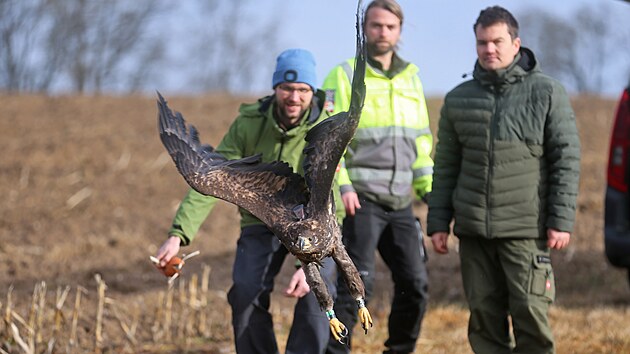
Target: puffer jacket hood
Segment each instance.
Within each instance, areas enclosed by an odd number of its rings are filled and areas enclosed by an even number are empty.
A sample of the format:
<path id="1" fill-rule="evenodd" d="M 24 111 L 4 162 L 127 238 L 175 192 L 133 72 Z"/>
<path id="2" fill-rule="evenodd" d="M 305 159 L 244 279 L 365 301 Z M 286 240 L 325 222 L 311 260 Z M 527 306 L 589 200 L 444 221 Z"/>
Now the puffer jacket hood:
<path id="1" fill-rule="evenodd" d="M 473 75 L 474 79 L 478 80 L 482 86 L 493 86 L 498 88 L 518 82 L 523 80 L 523 77 L 534 72 L 540 72 L 539 64 L 538 63 L 533 52 L 529 49 L 525 47 L 521 47 L 513 62 L 506 68 L 495 71 L 488 71 L 481 67 L 481 65 L 476 60 Z"/>

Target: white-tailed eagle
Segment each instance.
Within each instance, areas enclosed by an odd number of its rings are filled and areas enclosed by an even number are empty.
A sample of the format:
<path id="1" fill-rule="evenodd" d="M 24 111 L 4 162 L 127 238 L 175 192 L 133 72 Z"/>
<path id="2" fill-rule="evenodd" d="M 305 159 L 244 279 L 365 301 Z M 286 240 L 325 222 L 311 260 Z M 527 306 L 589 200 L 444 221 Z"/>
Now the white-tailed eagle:
<path id="1" fill-rule="evenodd" d="M 343 246 L 341 231 L 336 219 L 334 202 L 331 190 L 337 166 L 358 125 L 366 91 L 364 80 L 366 63 L 366 51 L 364 35 L 361 26 L 361 0 L 359 3 L 356 18 L 357 42 L 355 67 L 352 82 L 352 94 L 349 110 L 330 117 L 311 129 L 305 137 L 307 144 L 303 151 L 305 155 L 303 164 L 304 176 L 294 173 L 290 165 L 284 162 L 262 163 L 260 154 L 236 160 L 228 160 L 208 146 L 200 143 L 197 131 L 193 125 L 188 126 L 180 113 L 171 111 L 163 97 L 158 92 L 159 130 L 161 141 L 173 159 L 180 173 L 191 187 L 202 194 L 219 198 L 246 209 L 266 224 L 292 254 L 301 261 L 309 285 L 329 319 L 332 333 L 337 340 L 342 340 L 347 334 L 346 327 L 334 316 L 333 301 L 319 271 L 320 261 L 329 255 L 336 263 L 359 307 L 359 318 L 365 331 L 372 326 L 372 319 L 365 305 L 365 294 L 364 285 L 356 268 Z"/>

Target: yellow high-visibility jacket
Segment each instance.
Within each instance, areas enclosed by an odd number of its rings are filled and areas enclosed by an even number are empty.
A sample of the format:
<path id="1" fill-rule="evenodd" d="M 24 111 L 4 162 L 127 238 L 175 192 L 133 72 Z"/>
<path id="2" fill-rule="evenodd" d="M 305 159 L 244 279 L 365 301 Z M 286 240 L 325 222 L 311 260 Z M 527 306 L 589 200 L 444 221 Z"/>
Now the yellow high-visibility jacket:
<path id="1" fill-rule="evenodd" d="M 431 157 L 432 139 L 425 99 L 421 82 L 418 76 L 418 67 L 411 63 L 407 63 L 395 57 L 404 68 L 390 78 L 372 65 L 367 65 L 365 81 L 367 91 L 365 101 L 357 131 L 347 150 L 341 163 L 338 181 L 342 192 L 354 191 L 377 203 L 397 210 L 408 206 L 412 201 L 414 191 L 417 198 L 421 198 L 431 191 L 433 167 L 433 161 Z M 335 67 L 327 76 L 322 87 L 326 92 L 326 102 L 325 109 L 332 113 L 348 110 L 350 100 L 354 62 L 352 58 Z"/>

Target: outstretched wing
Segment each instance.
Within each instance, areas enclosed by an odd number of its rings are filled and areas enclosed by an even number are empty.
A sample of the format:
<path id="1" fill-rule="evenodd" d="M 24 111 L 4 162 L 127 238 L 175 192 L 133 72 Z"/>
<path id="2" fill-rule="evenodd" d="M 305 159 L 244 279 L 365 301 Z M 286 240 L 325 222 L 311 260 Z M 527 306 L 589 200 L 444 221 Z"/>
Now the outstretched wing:
<path id="1" fill-rule="evenodd" d="M 234 204 L 247 210 L 269 226 L 294 220 L 293 208 L 300 204 L 305 205 L 308 199 L 308 193 L 303 177 L 293 172 L 289 164 L 282 162 L 262 163 L 259 155 L 229 161 L 208 145 L 201 145 L 196 128 L 192 125 L 188 128 L 183 116 L 177 111 L 174 115 L 163 98 L 158 92 L 158 125 L 161 141 L 174 161 L 179 172 L 191 187 L 202 194 L 219 198 Z"/>
<path id="2" fill-rule="evenodd" d="M 348 144 L 352 138 L 357 128 L 366 93 L 366 88 L 364 83 L 366 63 L 366 49 L 365 40 L 361 25 L 361 1 L 359 1 L 356 17 L 357 44 L 355 65 L 352 83 L 352 91 L 349 111 L 341 112 L 323 121 L 309 131 L 305 138 L 308 143 L 304 150 L 306 156 L 304 160 L 304 168 L 306 183 L 309 188 L 311 196 L 308 206 L 308 210 L 311 215 L 327 211 L 327 206 L 336 169 L 343 154 Z"/>

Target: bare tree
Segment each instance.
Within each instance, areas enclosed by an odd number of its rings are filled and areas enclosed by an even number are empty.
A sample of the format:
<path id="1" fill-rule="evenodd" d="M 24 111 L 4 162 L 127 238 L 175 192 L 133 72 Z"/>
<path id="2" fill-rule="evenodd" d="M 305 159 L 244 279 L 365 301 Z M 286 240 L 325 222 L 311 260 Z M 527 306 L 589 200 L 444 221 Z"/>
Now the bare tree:
<path id="1" fill-rule="evenodd" d="M 172 78 L 177 77 L 183 84 L 181 90 L 188 93 L 206 91 L 251 92 L 260 89 L 263 78 L 269 78 L 270 72 L 259 67 L 272 68 L 276 53 L 277 26 L 270 17 L 258 14 L 260 3 L 253 0 L 191 0 L 184 2 L 174 2 L 167 0 L 0 0 L 0 90 L 15 92 L 75 92 L 79 93 L 128 92 L 140 90 L 152 90 L 163 85 L 173 86 Z M 277 4 L 266 2 L 265 7 Z"/>
<path id="2" fill-rule="evenodd" d="M 553 16 L 541 9 L 530 9 L 519 15 L 523 45 L 528 46 L 534 49 L 544 71 L 562 81 L 571 89 L 579 93 L 601 93 L 604 89 L 603 85 L 607 78 L 628 70 L 629 66 L 627 59 L 630 54 L 630 47 L 628 43 L 630 32 L 623 19 L 613 12 L 610 6 L 598 4 L 599 5 L 585 5 L 579 8 L 570 17 L 571 21 Z"/>
<path id="3" fill-rule="evenodd" d="M 521 36 L 524 45 L 535 50 L 537 57 L 542 64 L 544 70 L 553 76 L 566 79 L 570 76 L 570 70 L 568 70 L 575 58 L 577 30 L 571 24 L 546 12 L 532 11 L 531 10 L 520 16 Z"/>
<path id="4" fill-rule="evenodd" d="M 121 0 L 96 1 L 82 0 L 46 0 L 48 9 L 52 15 L 52 29 L 47 36 L 49 45 L 47 49 L 50 58 L 64 58 L 65 65 L 64 72 L 74 91 L 81 93 L 88 92 L 98 93 L 106 89 L 124 90 L 138 85 L 139 73 L 146 73 L 163 52 L 157 39 L 148 39 L 147 30 L 153 19 L 160 11 L 159 2 L 148 0 L 125 1 Z M 141 55 L 147 51 L 152 52 L 153 60 L 146 61 Z M 129 57 L 134 57 L 135 61 L 128 61 Z"/>
<path id="5" fill-rule="evenodd" d="M 278 24 L 268 17 L 261 17 L 253 6 L 258 2 L 254 0 L 225 0 L 205 1 L 201 0 L 195 4 L 195 11 L 199 13 L 203 22 L 191 24 L 186 30 L 196 34 L 194 40 L 190 41 L 185 52 L 187 56 L 178 59 L 194 68 L 188 89 L 195 91 L 204 91 L 251 92 L 260 87 L 261 80 L 269 74 L 269 68 L 273 68 L 273 62 L 277 53 Z M 267 2 L 266 7 L 275 5 Z"/>
<path id="6" fill-rule="evenodd" d="M 0 0 L 0 88 L 12 92 L 32 91 L 37 92 L 48 92 L 65 89 L 81 93 L 98 93 L 104 90 L 117 91 L 131 91 L 140 88 L 162 58 L 164 52 L 163 43 L 159 36 L 150 37 L 149 29 L 157 15 L 168 8 L 166 1 L 138 0 L 131 1 L 117 0 L 98 1 L 86 0 Z"/>
<path id="7" fill-rule="evenodd" d="M 37 65 L 37 56 L 35 52 L 39 45 L 38 36 L 43 26 L 43 8 L 41 1 L 33 0 L 0 0 L 0 87 L 10 92 L 29 91 L 35 91 L 47 88 L 51 80 L 52 73 L 38 70 L 41 75 L 33 75 L 32 72 Z"/>

